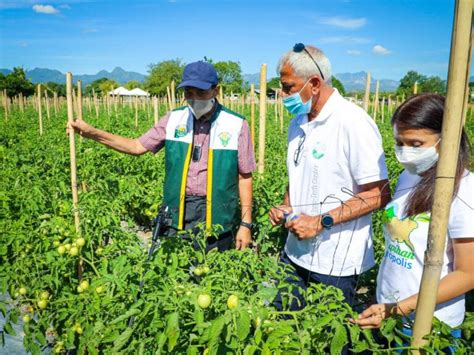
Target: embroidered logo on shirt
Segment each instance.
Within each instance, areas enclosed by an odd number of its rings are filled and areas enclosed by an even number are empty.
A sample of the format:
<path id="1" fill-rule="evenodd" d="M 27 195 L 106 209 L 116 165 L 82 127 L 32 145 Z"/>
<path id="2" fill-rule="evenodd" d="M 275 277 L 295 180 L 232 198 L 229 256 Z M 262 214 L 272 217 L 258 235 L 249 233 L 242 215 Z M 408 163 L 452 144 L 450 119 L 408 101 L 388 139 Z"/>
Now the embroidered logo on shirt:
<path id="1" fill-rule="evenodd" d="M 232 137 L 230 133 L 226 132 L 221 132 L 218 136 L 223 146 L 226 147 L 228 145 L 231 138 Z"/>
<path id="2" fill-rule="evenodd" d="M 312 151 L 312 156 L 316 159 L 318 160 L 322 158 L 326 154 L 322 151 L 325 150 L 325 146 L 321 143 L 319 142 L 318 141 Z"/>
<path id="3" fill-rule="evenodd" d="M 175 127 L 174 138 L 181 138 L 187 135 L 186 125 L 179 125 Z"/>

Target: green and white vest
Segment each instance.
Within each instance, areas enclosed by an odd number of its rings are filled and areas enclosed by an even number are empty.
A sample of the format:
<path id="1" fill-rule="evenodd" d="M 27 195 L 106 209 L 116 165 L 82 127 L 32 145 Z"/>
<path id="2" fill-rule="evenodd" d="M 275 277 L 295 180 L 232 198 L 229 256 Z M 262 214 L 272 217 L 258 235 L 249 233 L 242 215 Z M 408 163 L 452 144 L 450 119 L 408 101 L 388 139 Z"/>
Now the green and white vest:
<path id="1" fill-rule="evenodd" d="M 221 225 L 225 231 L 231 230 L 238 205 L 238 141 L 243 121 L 243 117 L 218 104 L 216 111 L 211 119 L 211 125 L 209 143 L 207 178 L 206 209 L 206 228 L 210 229 L 212 225 Z M 171 214 L 173 228 L 182 230 L 184 226 L 185 201 L 186 183 L 193 145 L 193 126 L 194 118 L 189 108 L 185 106 L 172 111 L 166 129 L 165 152 L 165 166 L 166 172 L 164 190 L 164 202 Z"/>

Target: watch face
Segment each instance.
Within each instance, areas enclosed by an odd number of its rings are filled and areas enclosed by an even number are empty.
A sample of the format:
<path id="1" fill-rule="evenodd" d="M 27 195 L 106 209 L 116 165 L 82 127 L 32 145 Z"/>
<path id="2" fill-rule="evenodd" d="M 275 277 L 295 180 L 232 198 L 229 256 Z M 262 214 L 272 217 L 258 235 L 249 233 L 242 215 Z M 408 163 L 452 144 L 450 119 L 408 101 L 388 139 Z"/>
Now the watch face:
<path id="1" fill-rule="evenodd" d="M 332 216 L 330 215 L 323 215 L 322 218 L 321 222 L 323 226 L 324 227 L 329 228 L 333 226 L 334 221 Z"/>

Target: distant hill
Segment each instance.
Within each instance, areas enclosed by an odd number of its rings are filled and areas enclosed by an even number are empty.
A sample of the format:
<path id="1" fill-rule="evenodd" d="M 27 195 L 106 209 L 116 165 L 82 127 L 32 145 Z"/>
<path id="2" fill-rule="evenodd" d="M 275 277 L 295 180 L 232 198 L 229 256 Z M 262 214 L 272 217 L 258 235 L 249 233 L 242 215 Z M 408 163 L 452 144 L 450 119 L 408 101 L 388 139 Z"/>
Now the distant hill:
<path id="1" fill-rule="evenodd" d="M 366 77 L 367 73 L 363 71 L 356 73 L 342 73 L 334 75 L 337 79 L 341 81 L 345 88 L 346 92 L 361 91 L 365 91 Z M 392 80 L 388 79 L 380 79 L 380 91 L 395 91 L 399 85 L 399 81 Z M 260 75 L 258 74 L 244 74 L 243 76 L 244 82 L 248 82 L 248 84 L 255 84 L 258 88 L 259 84 Z M 371 91 L 375 91 L 375 86 L 376 78 L 371 78 Z"/>
<path id="2" fill-rule="evenodd" d="M 74 82 L 81 79 L 83 86 L 101 78 L 106 78 L 114 80 L 121 84 L 124 84 L 131 80 L 135 80 L 141 82 L 145 80 L 146 76 L 136 72 L 126 71 L 120 67 L 116 67 L 110 72 L 103 70 L 100 71 L 96 74 L 73 75 Z M 65 73 L 55 70 L 44 68 L 35 68 L 31 70 L 26 70 L 26 76 L 31 79 L 33 83 L 48 82 L 65 83 Z M 0 72 L 6 75 L 12 71 L 9 69 L 0 69 Z"/>

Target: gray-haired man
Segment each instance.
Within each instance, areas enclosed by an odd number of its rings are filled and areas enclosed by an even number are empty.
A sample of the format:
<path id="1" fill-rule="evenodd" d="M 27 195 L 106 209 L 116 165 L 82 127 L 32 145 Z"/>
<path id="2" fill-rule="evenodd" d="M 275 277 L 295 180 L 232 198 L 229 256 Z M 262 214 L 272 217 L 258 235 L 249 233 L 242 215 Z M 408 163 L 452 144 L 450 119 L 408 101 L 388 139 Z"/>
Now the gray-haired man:
<path id="1" fill-rule="evenodd" d="M 282 205 L 271 209 L 270 218 L 274 225 L 284 222 L 288 215 L 285 226 L 290 231 L 281 260 L 294 266 L 298 279 L 296 283 L 304 288 L 311 282 L 320 282 L 338 287 L 343 291 L 346 301 L 352 305 L 354 298 L 357 275 L 374 266 L 374 260 L 371 236 L 371 212 L 385 205 L 390 199 L 387 176 L 381 137 L 376 125 L 364 110 L 343 98 L 336 89 L 331 86 L 331 67 L 328 59 L 321 50 L 300 43 L 281 57 L 278 67 L 282 88 L 283 103 L 295 117 L 289 125 L 287 163 L 289 186 Z"/>

